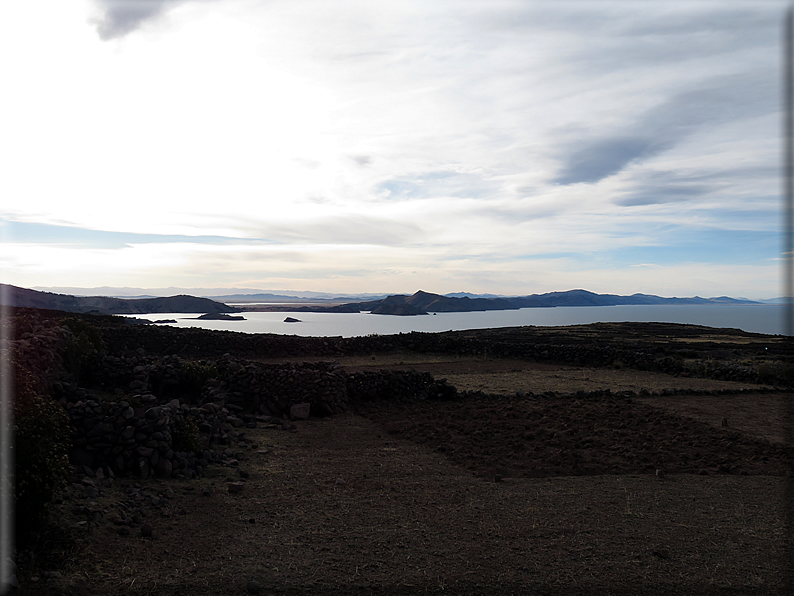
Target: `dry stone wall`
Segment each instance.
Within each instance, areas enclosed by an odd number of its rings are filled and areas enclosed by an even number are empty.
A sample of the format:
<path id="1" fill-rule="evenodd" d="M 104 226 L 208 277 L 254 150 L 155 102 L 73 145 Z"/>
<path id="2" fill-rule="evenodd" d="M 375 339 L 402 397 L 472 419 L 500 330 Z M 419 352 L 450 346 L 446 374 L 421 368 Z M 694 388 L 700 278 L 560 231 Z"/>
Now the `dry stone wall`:
<path id="1" fill-rule="evenodd" d="M 74 444 L 72 459 L 76 465 L 94 469 L 102 468 L 107 475 L 146 477 L 192 477 L 199 474 L 212 462 L 244 458 L 244 452 L 236 452 L 232 446 L 235 429 L 266 423 L 275 428 L 293 429 L 288 419 L 339 414 L 346 411 L 356 402 L 380 400 L 408 401 L 420 399 L 447 399 L 455 397 L 457 390 L 443 380 L 436 381 L 430 374 L 413 371 L 385 371 L 348 374 L 331 362 L 270 364 L 235 359 L 227 354 L 215 363 L 219 378 L 209 378 L 192 402 L 159 398 L 151 392 L 152 379 L 169 380 L 179 386 L 179 372 L 185 363 L 177 356 L 155 359 L 142 353 L 116 360 L 102 359 L 103 366 L 115 363 L 121 372 L 116 378 L 125 390 L 134 387 L 143 391 L 121 400 L 93 398 L 84 391 L 76 393 L 83 399 L 63 400 L 70 418 Z"/>
<path id="2" fill-rule="evenodd" d="M 142 479 L 152 476 L 169 477 L 173 476 L 189 478 L 201 473 L 210 462 L 218 461 L 221 457 L 217 448 L 229 443 L 228 410 L 212 403 L 198 407 L 180 403 L 177 399 L 161 405 L 155 396 L 147 393 L 133 396 L 132 401 L 89 400 L 66 404 L 72 427 L 74 448 L 72 454 L 73 463 L 93 469 L 102 468 L 114 475 L 133 475 Z"/>
<path id="3" fill-rule="evenodd" d="M 246 411 L 278 417 L 288 417 L 293 405 L 304 403 L 310 404 L 310 415 L 315 416 L 328 416 L 341 413 L 348 409 L 348 399 L 345 373 L 337 368 L 335 363 L 320 362 L 316 363 L 265 364 L 249 361 L 239 361 L 226 355 L 216 363 L 223 379 L 218 386 L 209 390 L 208 397 L 223 396 L 226 402 L 237 406 Z"/>
<path id="4" fill-rule="evenodd" d="M 447 383 L 445 379 L 435 380 L 429 373 L 413 371 L 396 371 L 382 370 L 378 372 L 361 372 L 350 374 L 347 378 L 347 393 L 351 403 L 384 400 L 403 402 L 421 399 L 453 399 L 457 394 L 457 388 Z"/>

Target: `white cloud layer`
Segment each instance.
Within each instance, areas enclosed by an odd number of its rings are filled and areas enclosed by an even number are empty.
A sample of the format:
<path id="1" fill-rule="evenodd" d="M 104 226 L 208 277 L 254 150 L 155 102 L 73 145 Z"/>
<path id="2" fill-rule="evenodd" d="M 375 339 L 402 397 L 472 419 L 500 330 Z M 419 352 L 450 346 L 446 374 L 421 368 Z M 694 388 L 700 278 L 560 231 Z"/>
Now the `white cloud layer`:
<path id="1" fill-rule="evenodd" d="M 3 157 L 4 278 L 20 285 L 250 286 L 327 291 L 466 291 L 520 294 L 582 287 L 601 292 L 770 297 L 778 294 L 780 66 L 783 2 L 394 2 L 299 0 L 89 0 L 8 4 L 0 8 L 0 45 L 3 82 Z"/>

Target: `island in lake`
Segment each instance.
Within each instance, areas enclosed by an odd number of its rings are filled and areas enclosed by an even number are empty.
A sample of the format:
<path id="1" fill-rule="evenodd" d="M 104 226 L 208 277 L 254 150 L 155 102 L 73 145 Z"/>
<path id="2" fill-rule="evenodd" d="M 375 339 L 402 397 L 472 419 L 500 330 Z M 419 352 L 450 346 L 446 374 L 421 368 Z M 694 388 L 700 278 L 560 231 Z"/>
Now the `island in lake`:
<path id="1" fill-rule="evenodd" d="M 228 321 L 247 320 L 242 316 L 236 316 L 230 315 L 223 313 L 208 313 L 195 318 L 198 320 L 217 320 Z"/>

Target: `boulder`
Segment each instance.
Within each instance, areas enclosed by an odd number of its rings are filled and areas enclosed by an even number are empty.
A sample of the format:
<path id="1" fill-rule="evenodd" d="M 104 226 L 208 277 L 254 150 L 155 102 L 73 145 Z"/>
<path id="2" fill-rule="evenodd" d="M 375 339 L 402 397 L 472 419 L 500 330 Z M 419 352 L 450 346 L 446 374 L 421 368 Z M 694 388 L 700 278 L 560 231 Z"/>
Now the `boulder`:
<path id="1" fill-rule="evenodd" d="M 293 404 L 290 408 L 290 418 L 293 420 L 308 420 L 310 416 L 311 403 L 299 403 L 297 404 Z"/>

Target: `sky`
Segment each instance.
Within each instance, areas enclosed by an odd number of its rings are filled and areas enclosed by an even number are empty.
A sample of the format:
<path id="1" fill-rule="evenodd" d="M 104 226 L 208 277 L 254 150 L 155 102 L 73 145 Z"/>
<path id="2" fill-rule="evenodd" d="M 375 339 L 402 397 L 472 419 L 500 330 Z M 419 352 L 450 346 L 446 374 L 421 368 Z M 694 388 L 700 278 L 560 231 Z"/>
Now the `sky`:
<path id="1" fill-rule="evenodd" d="M 206 287 L 355 293 L 467 292 L 518 295 L 582 288 L 600 293 L 771 298 L 782 294 L 781 72 L 784 1 L 547 1 L 455 0 L 381 2 L 340 0 L 44 0 L 0 5 L 0 155 L 1 281 L 25 287 Z"/>

